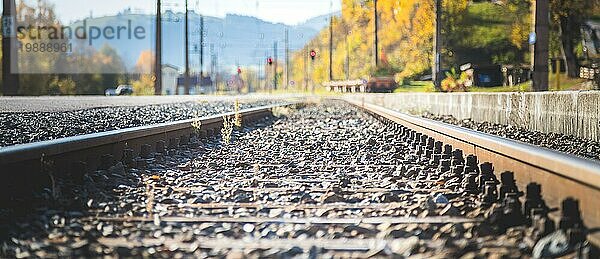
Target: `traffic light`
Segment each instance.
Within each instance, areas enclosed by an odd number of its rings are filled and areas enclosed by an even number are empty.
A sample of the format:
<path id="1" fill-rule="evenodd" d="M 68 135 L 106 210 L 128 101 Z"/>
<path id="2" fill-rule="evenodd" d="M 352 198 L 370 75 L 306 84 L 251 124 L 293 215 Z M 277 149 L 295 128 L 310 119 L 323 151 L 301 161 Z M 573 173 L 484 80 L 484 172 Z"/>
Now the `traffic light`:
<path id="1" fill-rule="evenodd" d="M 310 52 L 310 56 L 313 61 L 314 61 L 317 55 L 316 51 L 315 50 L 311 50 Z"/>
<path id="2" fill-rule="evenodd" d="M 242 73 L 241 67 L 238 67 L 237 70 L 238 75 Z"/>
<path id="3" fill-rule="evenodd" d="M 273 58 L 269 57 L 267 59 L 267 63 L 268 65 L 272 65 L 273 63 Z"/>

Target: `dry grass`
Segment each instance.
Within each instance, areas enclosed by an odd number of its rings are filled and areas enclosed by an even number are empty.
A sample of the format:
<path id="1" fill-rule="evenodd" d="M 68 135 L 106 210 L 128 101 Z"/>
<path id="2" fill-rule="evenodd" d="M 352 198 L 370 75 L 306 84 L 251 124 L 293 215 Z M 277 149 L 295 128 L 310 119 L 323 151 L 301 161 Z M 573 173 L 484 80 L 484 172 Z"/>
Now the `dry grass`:
<path id="1" fill-rule="evenodd" d="M 191 125 L 194 129 L 197 134 L 199 134 L 201 130 L 202 124 L 201 119 L 200 121 L 200 117 L 198 113 L 199 112 L 195 112 L 194 119 L 192 121 Z"/>
<path id="2" fill-rule="evenodd" d="M 223 116 L 223 128 L 221 129 L 222 143 L 226 145 L 230 144 L 234 126 L 235 120 L 234 122 L 234 118 L 226 117 L 228 116 Z"/>
<path id="3" fill-rule="evenodd" d="M 242 116 L 240 110 L 240 103 L 239 99 L 236 99 L 235 103 L 235 107 L 234 108 L 235 114 L 234 123 L 237 128 L 241 128 L 242 126 L 242 121 L 243 123 Z"/>

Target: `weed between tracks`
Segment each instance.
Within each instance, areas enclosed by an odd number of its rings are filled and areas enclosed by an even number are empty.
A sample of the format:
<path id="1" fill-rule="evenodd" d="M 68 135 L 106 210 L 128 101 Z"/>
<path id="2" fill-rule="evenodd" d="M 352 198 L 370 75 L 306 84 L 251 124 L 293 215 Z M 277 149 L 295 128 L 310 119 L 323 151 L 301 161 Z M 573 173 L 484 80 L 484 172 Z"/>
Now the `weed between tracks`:
<path id="1" fill-rule="evenodd" d="M 234 108 L 235 114 L 235 118 L 234 123 L 237 128 L 241 128 L 242 126 L 242 116 L 240 110 L 240 103 L 238 99 L 236 99 Z"/>
<path id="2" fill-rule="evenodd" d="M 242 128 L 243 124 L 240 102 L 237 98 L 234 104 L 234 117 L 223 116 L 223 127 L 221 130 L 222 142 L 226 145 L 230 144 L 234 126 L 237 128 Z M 196 134 L 200 134 L 202 126 L 202 121 L 201 123 L 200 115 L 195 111 L 194 117 L 191 123 L 191 125 L 194 130 Z"/>
<path id="3" fill-rule="evenodd" d="M 54 165 L 53 161 L 47 160 L 45 154 L 42 154 L 40 159 L 41 167 L 42 172 L 47 172 L 48 175 L 50 180 L 51 186 L 51 196 L 53 200 L 58 200 L 60 197 L 60 189 L 56 178 L 54 174 Z"/>
<path id="4" fill-rule="evenodd" d="M 272 107 L 272 112 L 273 116 L 278 117 L 287 116 L 291 114 L 293 110 L 292 108 L 284 107 L 274 107 L 273 109 Z"/>
<path id="5" fill-rule="evenodd" d="M 235 119 L 227 116 L 223 116 L 223 128 L 221 129 L 222 143 L 226 145 L 229 145 L 231 141 L 231 137 L 232 135 L 235 122 Z"/>
<path id="6" fill-rule="evenodd" d="M 147 197 L 146 204 L 146 212 L 148 213 L 148 217 L 152 217 L 153 216 L 154 208 L 154 195 L 153 186 L 147 179 L 146 181 L 146 189 L 145 187 L 146 195 L 146 199 Z"/>
<path id="7" fill-rule="evenodd" d="M 242 115 L 240 111 L 240 102 L 237 98 L 235 101 L 234 108 L 234 115 L 233 117 L 223 116 L 223 128 L 221 129 L 222 143 L 228 146 L 231 142 L 232 135 L 234 128 L 236 128 L 241 129 L 243 125 Z"/>
<path id="8" fill-rule="evenodd" d="M 199 134 L 201 130 L 202 123 L 200 119 L 200 116 L 198 112 L 195 112 L 194 115 L 194 117 L 192 121 L 191 125 L 193 128 L 196 134 Z"/>

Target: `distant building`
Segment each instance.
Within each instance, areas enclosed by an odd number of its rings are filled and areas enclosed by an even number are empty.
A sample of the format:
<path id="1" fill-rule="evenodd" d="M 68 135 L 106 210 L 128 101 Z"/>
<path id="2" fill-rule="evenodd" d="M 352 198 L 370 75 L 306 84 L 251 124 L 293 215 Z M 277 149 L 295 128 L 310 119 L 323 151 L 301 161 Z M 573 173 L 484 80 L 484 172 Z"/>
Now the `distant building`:
<path id="1" fill-rule="evenodd" d="M 201 94 L 208 94 L 216 92 L 216 90 L 213 84 L 213 80 L 210 76 L 204 77 L 200 80 L 200 75 L 191 75 L 190 78 L 190 88 L 188 94 L 192 95 Z M 185 91 L 185 77 L 180 75 L 177 79 L 177 88 L 179 89 L 178 94 L 182 95 Z"/>
<path id="2" fill-rule="evenodd" d="M 179 74 L 179 70 L 178 67 L 169 64 L 166 64 L 162 65 L 162 95 L 172 95 L 176 94 L 177 80 Z"/>
<path id="3" fill-rule="evenodd" d="M 466 73 L 468 78 L 467 86 L 485 87 L 500 86 L 504 84 L 504 78 L 501 67 L 500 65 L 476 65 L 468 63 L 461 66 L 460 69 L 461 71 Z"/>
<path id="4" fill-rule="evenodd" d="M 531 77 L 531 70 L 529 66 L 525 65 L 518 66 L 510 65 L 503 65 L 501 69 L 503 76 L 503 86 L 512 86 L 520 84 L 529 81 Z M 564 64 L 561 69 L 564 71 Z M 551 65 L 554 66 L 554 63 Z"/>

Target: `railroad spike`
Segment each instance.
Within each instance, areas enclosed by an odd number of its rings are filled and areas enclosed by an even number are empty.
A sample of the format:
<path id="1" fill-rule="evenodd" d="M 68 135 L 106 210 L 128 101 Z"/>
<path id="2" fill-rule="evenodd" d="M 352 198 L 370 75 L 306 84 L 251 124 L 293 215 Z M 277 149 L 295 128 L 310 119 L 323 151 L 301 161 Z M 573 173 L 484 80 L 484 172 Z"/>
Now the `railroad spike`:
<path id="1" fill-rule="evenodd" d="M 114 166 L 114 156 L 111 154 L 105 154 L 100 157 L 100 161 L 99 168 L 101 170 L 105 170 L 109 169 L 113 164 Z"/>
<path id="2" fill-rule="evenodd" d="M 480 174 L 478 182 L 479 182 L 482 193 L 486 185 L 485 184 L 489 181 L 495 182 L 496 186 L 499 182 L 496 177 L 494 173 L 494 171 L 493 164 L 489 162 L 485 162 L 480 164 Z"/>
<path id="3" fill-rule="evenodd" d="M 452 145 L 446 144 L 445 146 L 444 144 L 443 159 L 451 159 L 452 157 L 452 152 L 453 148 Z"/>
<path id="4" fill-rule="evenodd" d="M 450 172 L 451 168 L 451 161 L 447 159 L 441 159 L 439 164 L 438 171 L 440 174 L 444 174 Z"/>
<path id="5" fill-rule="evenodd" d="M 464 191 L 469 194 L 478 194 L 479 192 L 479 187 L 477 181 L 477 174 L 473 172 L 467 174 L 467 176 L 463 179 L 462 186 L 461 186 Z"/>
<path id="6" fill-rule="evenodd" d="M 140 157 L 144 158 L 145 159 L 151 158 L 152 154 L 152 146 L 149 144 L 143 144 L 141 147 L 140 153 Z"/>
<path id="7" fill-rule="evenodd" d="M 171 150 L 176 149 L 179 145 L 179 139 L 177 138 L 170 138 L 169 141 L 168 148 Z"/>
<path id="8" fill-rule="evenodd" d="M 422 134 L 420 138 L 419 145 L 420 145 L 424 147 L 426 146 L 429 138 L 429 136 L 425 134 Z"/>
<path id="9" fill-rule="evenodd" d="M 564 200 L 563 199 L 562 204 L 561 217 L 559 223 L 559 228 L 565 231 L 570 229 L 585 228 L 582 220 L 580 211 L 579 206 L 579 201 L 573 198 L 568 198 Z"/>
<path id="10" fill-rule="evenodd" d="M 477 156 L 471 154 L 467 156 L 466 161 L 466 171 L 471 172 L 476 172 L 478 175 L 480 172 L 479 167 L 478 160 Z"/>
<path id="11" fill-rule="evenodd" d="M 84 179 L 84 175 L 85 175 L 89 172 L 88 165 L 86 162 L 82 161 L 76 161 L 78 162 L 73 162 L 71 165 L 70 172 L 70 176 L 74 178 L 73 179 L 75 183 L 80 185 L 83 184 Z"/>
<path id="12" fill-rule="evenodd" d="M 461 164 L 464 164 L 464 155 L 462 150 L 460 149 L 456 149 L 452 151 L 452 157 L 454 160 L 461 161 L 460 165 Z"/>
<path id="13" fill-rule="evenodd" d="M 189 135 L 185 134 L 183 135 L 181 135 L 179 139 L 180 139 L 180 145 L 185 145 L 189 143 L 190 139 Z"/>
<path id="14" fill-rule="evenodd" d="M 514 172 L 510 172 L 506 171 L 508 172 L 503 172 L 501 175 L 501 184 L 499 193 L 499 197 L 500 201 L 505 199 L 507 194 L 510 193 L 514 193 L 519 195 L 523 195 L 522 194 L 518 189 L 516 185 L 516 181 L 514 179 Z"/>
<path id="15" fill-rule="evenodd" d="M 525 223 L 525 219 L 521 211 L 522 207 L 521 203 L 519 200 L 519 193 L 507 193 L 503 201 L 503 212 L 504 218 L 502 222 L 500 223 L 504 233 L 508 228 L 521 225 Z"/>
<path id="16" fill-rule="evenodd" d="M 493 204 L 497 202 L 498 198 L 497 184 L 495 182 L 491 181 L 487 181 L 484 186 L 484 190 L 482 194 L 481 195 L 481 205 L 483 208 L 487 208 L 491 206 Z"/>
<path id="17" fill-rule="evenodd" d="M 526 190 L 525 201 L 523 208 L 523 212 L 530 226 L 532 223 L 533 209 L 540 209 L 547 212 L 549 209 L 542 198 L 541 193 L 541 185 L 534 182 L 527 184 Z"/>
<path id="18" fill-rule="evenodd" d="M 434 153 L 437 154 L 442 154 L 443 150 L 443 142 L 439 141 L 436 141 L 434 144 Z"/>
<path id="19" fill-rule="evenodd" d="M 440 154 L 434 154 L 431 156 L 432 164 L 433 165 L 437 167 L 439 167 L 441 163 L 441 161 L 442 155 Z M 448 162 L 448 167 L 449 167 L 449 163 Z M 447 161 L 449 162 L 451 161 Z"/>
<path id="20" fill-rule="evenodd" d="M 164 140 L 161 140 L 157 141 L 155 146 L 157 147 L 155 149 L 156 153 L 163 154 L 165 153 L 165 150 L 166 144 Z"/>
<path id="21" fill-rule="evenodd" d="M 535 231 L 535 237 L 536 241 L 545 236 L 555 231 L 556 227 L 554 223 L 548 216 L 548 211 L 540 208 L 534 208 L 531 212 L 531 221 L 532 221 L 531 225 Z"/>
<path id="22" fill-rule="evenodd" d="M 124 150 L 123 148 L 123 153 L 121 161 L 126 165 L 131 166 L 133 166 L 134 160 L 134 150 L 130 148 L 125 148 Z"/>

